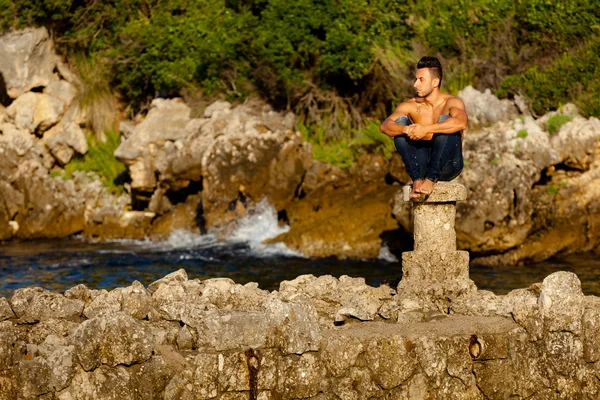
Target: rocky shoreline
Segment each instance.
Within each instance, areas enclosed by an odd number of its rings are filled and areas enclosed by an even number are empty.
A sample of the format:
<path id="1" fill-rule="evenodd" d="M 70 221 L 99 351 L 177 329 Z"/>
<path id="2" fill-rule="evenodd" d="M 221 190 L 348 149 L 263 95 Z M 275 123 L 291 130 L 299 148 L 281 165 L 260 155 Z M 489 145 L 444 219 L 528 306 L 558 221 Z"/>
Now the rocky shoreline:
<path id="1" fill-rule="evenodd" d="M 114 196 L 90 173 L 76 172 L 70 181 L 52 175 L 63 168 L 75 155 L 87 153 L 84 119 L 76 100 L 78 79 L 54 52 L 52 43 L 45 28 L 15 32 L 0 38 L 0 52 L 13 62 L 0 64 L 9 101 L 0 113 L 0 240 L 66 237 L 77 233 L 94 240 L 149 237 L 160 241 L 176 229 L 227 235 L 238 219 L 249 213 L 264 199 L 276 208 L 282 222 L 290 225 L 290 231 L 274 239 L 310 257 L 376 258 L 385 244 L 397 253 L 410 247 L 410 205 L 401 202 L 401 185 L 408 181 L 401 159 L 396 153 L 389 161 L 380 155 L 366 155 L 354 167 L 343 169 L 312 159 L 312 149 L 295 130 L 295 115 L 277 112 L 259 99 L 249 98 L 242 105 L 218 101 L 201 110 L 192 108 L 180 99 L 154 99 L 146 116 L 121 123 L 122 142 L 114 155 L 127 166 L 131 182 L 126 193 Z M 557 254 L 600 250 L 600 120 L 580 117 L 572 105 L 534 120 L 521 100 L 499 100 L 488 92 L 482 93 L 468 87 L 459 94 L 467 106 L 471 122 L 464 145 L 466 168 L 457 180 L 468 188 L 468 200 L 458 206 L 457 235 L 459 247 L 473 253 L 480 264 L 503 265 L 543 260 Z M 573 118 L 551 135 L 548 123 L 555 114 Z"/>

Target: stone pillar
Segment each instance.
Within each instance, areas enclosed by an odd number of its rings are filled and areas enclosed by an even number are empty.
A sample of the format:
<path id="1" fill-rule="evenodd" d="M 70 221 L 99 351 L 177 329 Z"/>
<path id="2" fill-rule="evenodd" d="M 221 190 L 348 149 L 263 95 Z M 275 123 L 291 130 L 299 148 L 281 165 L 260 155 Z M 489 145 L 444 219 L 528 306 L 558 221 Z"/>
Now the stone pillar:
<path id="1" fill-rule="evenodd" d="M 413 213 L 414 251 L 402 253 L 403 276 L 398 288 L 399 297 L 417 300 L 425 308 L 433 308 L 446 313 L 452 300 L 460 296 L 469 294 L 476 290 L 474 283 L 469 279 L 469 255 L 467 251 L 457 251 L 456 244 L 455 218 L 456 214 L 456 202 L 466 200 L 467 190 L 463 185 L 452 182 L 437 182 L 433 192 L 425 199 L 410 199 L 409 194 L 411 190 L 410 186 L 404 186 L 404 201 L 413 201 Z"/>

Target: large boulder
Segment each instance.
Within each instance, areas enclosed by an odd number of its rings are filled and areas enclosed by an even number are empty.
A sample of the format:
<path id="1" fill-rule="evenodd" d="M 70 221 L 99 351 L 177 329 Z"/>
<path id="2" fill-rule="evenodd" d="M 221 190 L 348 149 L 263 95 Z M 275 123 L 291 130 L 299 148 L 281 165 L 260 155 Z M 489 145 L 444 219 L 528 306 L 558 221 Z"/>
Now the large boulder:
<path id="1" fill-rule="evenodd" d="M 148 193 L 154 192 L 157 187 L 175 190 L 186 188 L 192 182 L 202 182 L 202 202 L 205 222 L 208 227 L 224 225 L 246 212 L 242 202 L 258 202 L 265 197 L 278 210 L 284 208 L 293 198 L 311 158 L 310 147 L 302 143 L 301 136 L 293 131 L 295 115 L 277 113 L 264 103 L 252 99 L 241 105 L 234 107 L 229 102 L 219 101 L 209 106 L 204 113 L 204 118 L 190 119 L 190 109 L 178 99 L 169 100 L 155 99 L 145 120 L 139 124 L 115 152 L 115 156 L 128 165 L 132 179 L 132 188 Z M 231 210 L 236 201 L 241 204 L 237 209 Z M 160 203 L 159 199 L 153 198 L 153 204 Z"/>
<path id="2" fill-rule="evenodd" d="M 13 99 L 18 97 L 34 88 L 45 87 L 57 79 L 54 74 L 54 70 L 57 64 L 58 58 L 54 52 L 54 46 L 46 28 L 29 29 L 8 33 L 0 38 L 0 70 L 6 87 L 7 93 Z"/>
<path id="3" fill-rule="evenodd" d="M 490 89 L 486 89 L 483 93 L 469 85 L 457 93 L 458 97 L 463 100 L 469 119 L 469 128 L 475 128 L 493 125 L 501 121 L 509 121 L 517 116 L 518 110 L 512 101 L 499 99 L 491 93 Z"/>

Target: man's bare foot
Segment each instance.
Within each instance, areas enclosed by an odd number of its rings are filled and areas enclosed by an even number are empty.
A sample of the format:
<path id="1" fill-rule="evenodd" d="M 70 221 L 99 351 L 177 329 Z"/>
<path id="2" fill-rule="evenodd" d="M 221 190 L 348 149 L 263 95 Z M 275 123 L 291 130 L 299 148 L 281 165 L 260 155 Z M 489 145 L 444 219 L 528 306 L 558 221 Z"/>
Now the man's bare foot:
<path id="1" fill-rule="evenodd" d="M 425 179 L 422 183 L 419 188 L 419 193 L 426 196 L 430 195 L 432 193 L 436 183 L 428 179 Z"/>
<path id="2" fill-rule="evenodd" d="M 423 181 L 421 180 L 415 180 L 413 183 L 412 190 L 409 196 L 410 199 L 415 199 L 420 197 L 421 196 L 421 192 L 420 190 L 423 183 Z"/>

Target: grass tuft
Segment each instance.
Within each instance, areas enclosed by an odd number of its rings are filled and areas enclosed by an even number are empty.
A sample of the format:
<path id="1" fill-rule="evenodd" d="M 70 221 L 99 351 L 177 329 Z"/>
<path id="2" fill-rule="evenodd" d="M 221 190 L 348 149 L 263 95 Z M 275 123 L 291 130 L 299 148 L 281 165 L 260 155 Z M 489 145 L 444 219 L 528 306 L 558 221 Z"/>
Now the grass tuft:
<path id="1" fill-rule="evenodd" d="M 558 114 L 553 116 L 547 121 L 546 125 L 549 133 L 552 135 L 556 134 L 564 124 L 572 120 L 573 119 L 572 117 L 567 115 Z"/>
<path id="2" fill-rule="evenodd" d="M 523 138 L 523 139 L 527 137 L 528 135 L 528 134 L 527 130 L 523 129 L 522 129 L 517 133 L 517 137 L 519 138 Z"/>
<path id="3" fill-rule="evenodd" d="M 101 141 L 94 135 L 88 133 L 88 141 L 89 151 L 83 156 L 78 156 L 73 158 L 64 168 L 63 179 L 72 179 L 75 171 L 93 172 L 99 175 L 102 182 L 111 192 L 118 194 L 124 192 L 124 184 L 128 179 L 126 166 L 115 158 L 114 152 L 120 143 L 120 134 L 113 131 L 109 131 L 105 132 L 106 142 Z"/>

